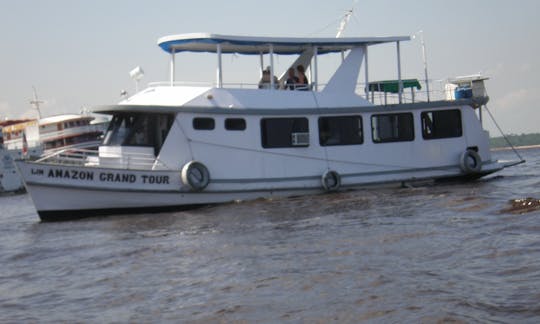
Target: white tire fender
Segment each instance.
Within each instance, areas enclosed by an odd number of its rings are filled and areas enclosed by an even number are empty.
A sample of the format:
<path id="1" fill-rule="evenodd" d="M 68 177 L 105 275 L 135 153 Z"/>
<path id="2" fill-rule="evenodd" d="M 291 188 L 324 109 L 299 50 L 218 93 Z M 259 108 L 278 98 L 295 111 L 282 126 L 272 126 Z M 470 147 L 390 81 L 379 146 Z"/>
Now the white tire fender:
<path id="1" fill-rule="evenodd" d="M 190 161 L 184 165 L 181 171 L 181 179 L 183 184 L 189 187 L 194 191 L 200 191 L 206 188 L 209 183 L 210 179 L 209 171 L 201 162 L 195 161 Z"/>

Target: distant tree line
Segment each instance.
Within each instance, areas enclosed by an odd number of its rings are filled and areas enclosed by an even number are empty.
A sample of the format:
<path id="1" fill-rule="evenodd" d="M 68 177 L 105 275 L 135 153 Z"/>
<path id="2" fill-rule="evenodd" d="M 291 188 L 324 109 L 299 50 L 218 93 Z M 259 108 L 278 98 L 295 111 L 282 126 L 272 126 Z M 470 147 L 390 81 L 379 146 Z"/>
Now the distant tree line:
<path id="1" fill-rule="evenodd" d="M 507 135 L 507 137 L 511 144 L 515 146 L 523 146 L 536 145 L 540 145 L 540 133 L 535 133 L 531 134 L 523 134 L 519 135 L 515 134 Z M 506 140 L 502 137 L 491 137 L 490 140 L 490 146 L 493 148 L 505 147 L 509 146 Z"/>

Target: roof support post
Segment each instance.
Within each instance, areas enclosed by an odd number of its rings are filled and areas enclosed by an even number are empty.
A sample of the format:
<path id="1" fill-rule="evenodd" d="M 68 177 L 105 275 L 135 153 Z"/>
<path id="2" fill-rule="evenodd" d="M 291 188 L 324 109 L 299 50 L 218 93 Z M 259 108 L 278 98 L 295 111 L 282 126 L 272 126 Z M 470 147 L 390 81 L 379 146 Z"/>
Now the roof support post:
<path id="1" fill-rule="evenodd" d="M 313 89 L 311 90 L 318 91 L 318 49 L 315 45 L 313 48 L 313 58 L 314 62 L 313 67 L 313 82 L 312 80 Z"/>
<path id="2" fill-rule="evenodd" d="M 264 69 L 264 63 L 263 52 L 261 51 L 259 56 L 260 58 L 260 77 L 262 77 L 262 73 Z"/>
<path id="3" fill-rule="evenodd" d="M 171 87 L 174 86 L 175 78 L 175 49 L 172 49 L 171 53 L 170 68 L 170 85 Z"/>
<path id="4" fill-rule="evenodd" d="M 363 49 L 364 49 L 364 61 L 365 67 L 364 65 L 365 75 L 365 91 L 366 99 L 369 100 L 369 78 L 368 59 L 368 47 L 366 44 Z"/>
<path id="5" fill-rule="evenodd" d="M 216 76 L 217 80 L 216 79 L 217 86 L 218 88 L 222 88 L 223 84 L 222 77 L 222 52 L 221 43 L 218 43 L 217 46 L 216 53 L 217 51 L 218 63 Z"/>
<path id="6" fill-rule="evenodd" d="M 274 53 L 273 48 L 273 44 L 270 44 L 269 47 L 270 65 L 270 87 L 272 90 L 275 89 L 276 83 L 275 85 L 274 74 L 274 62 L 273 57 Z"/>
<path id="7" fill-rule="evenodd" d="M 403 85 L 401 73 L 401 67 L 400 48 L 400 41 L 398 41 L 396 42 L 397 48 L 397 56 L 398 76 L 398 94 L 399 102 L 401 105 L 402 101 Z"/>

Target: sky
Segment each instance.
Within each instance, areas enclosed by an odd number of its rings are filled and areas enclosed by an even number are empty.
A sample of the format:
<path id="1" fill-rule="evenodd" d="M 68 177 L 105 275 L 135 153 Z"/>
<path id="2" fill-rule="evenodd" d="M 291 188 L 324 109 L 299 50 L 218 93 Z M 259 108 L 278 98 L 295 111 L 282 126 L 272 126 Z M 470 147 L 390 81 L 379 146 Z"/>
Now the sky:
<path id="1" fill-rule="evenodd" d="M 536 0 L 418 0 L 412 1 L 390 0 L 274 0 L 270 1 L 240 0 L 221 1 L 203 0 L 194 1 L 170 0 L 0 0 L 0 118 L 36 117 L 36 113 L 28 102 L 32 97 L 32 87 L 36 88 L 39 98 L 45 101 L 41 108 L 43 116 L 65 113 L 79 113 L 83 108 L 119 102 L 121 89 L 133 94 L 135 85 L 128 72 L 139 65 L 146 72 L 140 87 L 150 82 L 168 80 L 169 56 L 157 46 L 157 39 L 166 35 L 196 32 L 260 36 L 335 37 L 341 16 L 353 7 L 354 13 L 342 37 L 415 35 L 422 29 L 426 49 L 429 79 L 438 82 L 451 77 L 481 73 L 490 78 L 486 83 L 490 101 L 487 107 L 506 134 L 540 133 L 540 40 L 540 1 Z M 384 45 L 369 51 L 369 80 L 397 79 L 395 47 Z M 188 81 L 213 81 L 215 59 L 204 57 L 182 65 L 182 59 L 177 58 L 177 79 Z M 421 44 L 418 37 L 401 45 L 403 78 L 424 78 Z M 258 82 L 258 58 L 252 59 L 254 67 L 240 67 L 235 56 L 224 59 L 224 81 Z M 485 126 L 492 136 L 500 136 L 493 123 L 485 116 Z M 289 57 L 276 62 L 285 66 Z"/>

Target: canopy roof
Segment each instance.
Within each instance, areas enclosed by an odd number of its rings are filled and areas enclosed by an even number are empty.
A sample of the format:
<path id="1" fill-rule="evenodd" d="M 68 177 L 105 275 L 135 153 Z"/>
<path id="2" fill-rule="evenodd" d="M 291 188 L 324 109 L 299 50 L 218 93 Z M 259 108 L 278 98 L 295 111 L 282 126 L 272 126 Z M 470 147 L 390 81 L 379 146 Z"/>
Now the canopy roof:
<path id="1" fill-rule="evenodd" d="M 410 36 L 378 37 L 346 38 L 309 38 L 287 37 L 267 37 L 235 36 L 201 33 L 192 33 L 176 35 L 166 36 L 159 39 L 158 44 L 163 50 L 169 53 L 176 53 L 185 51 L 192 52 L 206 52 L 217 53 L 217 48 L 216 44 L 221 44 L 221 53 L 253 54 L 270 53 L 269 45 L 273 44 L 273 53 L 282 55 L 287 54 L 300 54 L 309 48 L 316 46 L 319 54 L 345 51 L 356 47 L 367 46 L 385 43 L 410 40 Z"/>
<path id="2" fill-rule="evenodd" d="M 369 83 L 369 91 L 381 92 L 392 93 L 399 93 L 399 80 L 386 80 L 384 81 L 375 81 Z M 410 88 L 414 88 L 421 89 L 421 85 L 417 79 L 402 79 L 403 89 Z"/>

